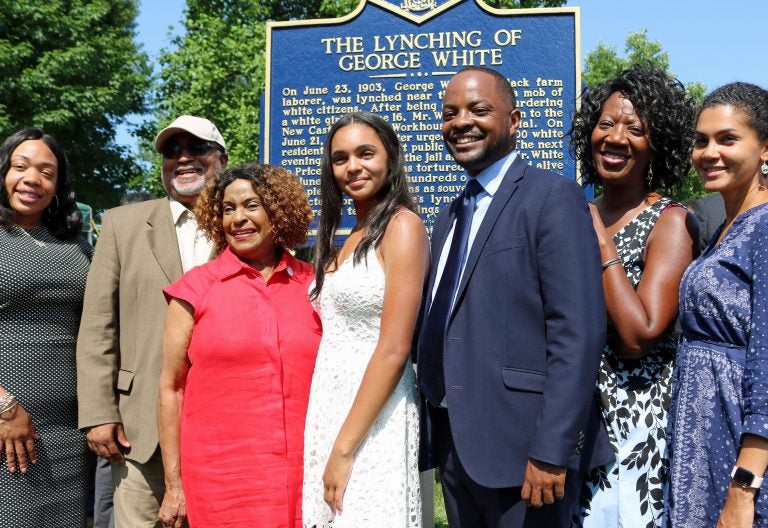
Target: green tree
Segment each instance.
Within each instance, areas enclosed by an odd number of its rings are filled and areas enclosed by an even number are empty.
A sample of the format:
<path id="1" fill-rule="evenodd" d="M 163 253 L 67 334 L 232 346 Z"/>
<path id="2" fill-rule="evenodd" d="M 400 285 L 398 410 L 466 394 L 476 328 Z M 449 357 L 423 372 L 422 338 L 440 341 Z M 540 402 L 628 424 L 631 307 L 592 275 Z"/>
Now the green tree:
<path id="1" fill-rule="evenodd" d="M 61 142 L 67 153 L 75 181 L 78 200 L 88 203 L 98 210 L 116 204 L 129 179 L 141 170 L 133 160 L 130 152 L 115 142 L 116 129 L 129 114 L 146 112 L 145 94 L 150 85 L 150 69 L 147 56 L 141 52 L 135 41 L 136 0 L 52 0 L 45 2 L 30 0 L 0 0 L 0 136 L 5 137 L 20 129 L 32 126 L 44 128 Z"/>
<path id="2" fill-rule="evenodd" d="M 583 78 L 588 86 L 593 86 L 615 76 L 620 72 L 632 65 L 637 64 L 656 67 L 665 71 L 669 71 L 669 54 L 663 50 L 659 41 L 648 41 L 647 30 L 631 33 L 627 38 L 624 50 L 626 57 L 620 57 L 617 52 L 616 47 L 606 45 L 600 42 L 595 50 L 587 54 L 583 73 Z"/>
<path id="3" fill-rule="evenodd" d="M 226 140 L 231 164 L 256 159 L 258 154 L 260 96 L 263 92 L 265 72 L 265 59 L 263 51 L 266 45 L 265 23 L 270 17 L 272 7 L 289 17 L 293 14 L 302 14 L 303 4 L 297 1 L 285 3 L 248 0 L 236 2 L 224 0 L 187 0 L 183 33 L 173 39 L 171 49 L 162 51 L 159 58 L 161 68 L 154 97 L 156 111 L 151 121 L 145 124 L 142 133 L 144 155 L 153 161 L 149 173 L 135 179 L 131 186 L 147 189 L 157 194 L 164 194 L 160 178 L 160 161 L 156 155 L 152 155 L 152 142 L 156 133 L 178 115 L 190 114 L 208 118 L 220 127 Z"/>
<path id="4" fill-rule="evenodd" d="M 659 41 L 649 41 L 646 30 L 630 33 L 625 41 L 624 56 L 619 56 L 616 47 L 606 45 L 600 41 L 595 49 L 586 55 L 582 77 L 587 86 L 591 87 L 615 76 L 623 70 L 635 64 L 657 67 L 671 74 L 669 68 L 670 62 L 668 53 L 664 51 Z M 685 200 L 702 196 L 706 193 L 696 173 L 692 170 L 680 189 L 672 197 L 678 200 Z M 687 93 L 699 103 L 706 90 L 706 86 L 698 82 L 691 82 L 686 87 Z"/>
<path id="5" fill-rule="evenodd" d="M 669 54 L 664 51 L 659 41 L 650 41 L 647 36 L 647 29 L 629 34 L 625 42 L 624 57 L 619 56 L 615 46 L 609 46 L 599 42 L 597 48 L 586 55 L 582 77 L 587 86 L 593 86 L 615 76 L 623 70 L 635 64 L 647 66 L 653 66 L 668 72 L 670 64 Z M 707 88 L 702 83 L 692 82 L 686 86 L 687 92 L 696 100 L 700 102 Z"/>

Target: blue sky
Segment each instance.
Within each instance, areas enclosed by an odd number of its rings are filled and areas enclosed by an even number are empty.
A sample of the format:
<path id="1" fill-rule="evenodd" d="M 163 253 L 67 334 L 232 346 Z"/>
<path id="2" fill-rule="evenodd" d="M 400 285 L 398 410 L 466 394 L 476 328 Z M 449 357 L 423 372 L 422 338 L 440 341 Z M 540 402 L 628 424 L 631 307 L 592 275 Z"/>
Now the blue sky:
<path id="1" fill-rule="evenodd" d="M 646 29 L 649 40 L 661 42 L 663 49 L 670 55 L 670 70 L 684 83 L 698 81 L 704 83 L 709 90 L 735 80 L 751 82 L 768 88 L 768 49 L 765 24 L 768 19 L 768 2 L 764 0 L 731 0 L 724 2 L 712 0 L 570 0 L 567 5 L 581 7 L 581 36 L 582 56 L 596 47 L 599 41 L 616 47 L 622 54 L 626 37 L 630 32 Z"/>
<path id="2" fill-rule="evenodd" d="M 622 56 L 626 38 L 629 33 L 645 29 L 650 40 L 658 40 L 670 57 L 670 69 L 684 83 L 696 81 L 704 83 L 709 90 L 733 80 L 748 81 L 768 88 L 768 31 L 765 26 L 768 19 L 768 0 L 731 0 L 725 3 L 713 0 L 569 0 L 568 5 L 581 7 L 581 43 L 582 57 L 601 42 L 616 47 Z M 152 59 L 156 58 L 160 49 L 170 47 L 171 26 L 176 33 L 181 29 L 182 12 L 186 4 L 184 0 L 141 0 L 137 28 L 138 40 Z M 132 140 L 123 131 L 118 138 L 119 142 L 131 144 Z"/>
<path id="3" fill-rule="evenodd" d="M 630 32 L 647 29 L 650 40 L 658 40 L 670 55 L 671 69 L 684 83 L 701 81 L 710 89 L 734 80 L 749 81 L 768 88 L 768 32 L 766 25 L 768 18 L 768 0 L 730 0 L 726 2 L 709 0 L 570 0 L 567 5 L 581 7 L 581 42 L 582 56 L 596 47 L 599 41 L 616 47 L 622 54 L 626 37 Z M 150 57 L 155 58 L 159 50 L 170 45 L 169 26 L 180 29 L 185 0 L 141 0 L 137 27 L 138 39 Z"/>

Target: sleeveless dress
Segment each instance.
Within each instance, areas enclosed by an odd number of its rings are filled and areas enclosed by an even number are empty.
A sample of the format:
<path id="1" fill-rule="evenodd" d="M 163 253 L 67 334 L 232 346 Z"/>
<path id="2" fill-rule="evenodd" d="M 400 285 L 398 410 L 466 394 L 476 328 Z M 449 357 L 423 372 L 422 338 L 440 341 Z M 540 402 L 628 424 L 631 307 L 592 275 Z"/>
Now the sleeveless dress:
<path id="1" fill-rule="evenodd" d="M 597 390 L 603 418 L 617 461 L 607 465 L 594 468 L 583 482 L 580 503 L 574 518 L 573 527 L 608 527 L 656 528 L 664 526 L 666 515 L 664 501 L 668 479 L 668 465 L 665 430 L 670 399 L 670 385 L 677 340 L 671 328 L 653 351 L 638 359 L 623 359 L 611 347 L 611 331 L 604 350 L 598 378 Z M 668 206 L 676 206 L 669 198 L 661 198 L 641 212 L 614 235 L 613 240 L 630 283 L 636 289 L 642 277 L 645 264 L 643 259 L 648 237 L 659 217 Z"/>
<path id="2" fill-rule="evenodd" d="M 87 273 L 92 255 L 92 248 L 84 239 L 58 240 L 45 228 L 24 229 L 14 226 L 0 229 L 0 385 L 13 394 L 29 414 L 39 436 L 35 443 L 39 462 L 28 466 L 27 474 L 8 472 L 4 453 L 0 460 L 0 528 L 50 527 L 63 528 L 82 528 L 85 524 L 89 474 L 88 453 L 85 437 L 77 428 L 76 366 L 75 349 Z"/>
<path id="3" fill-rule="evenodd" d="M 307 289 L 314 275 L 311 267 L 285 251 L 266 283 L 258 271 L 241 260 L 227 247 L 215 260 L 191 269 L 177 281 L 164 289 L 166 296 L 185 300 L 194 307 L 194 326 L 188 350 L 190 366 L 187 376 L 180 425 L 181 474 L 190 527 L 248 527 L 297 528 L 301 527 L 300 490 L 302 479 L 303 431 L 313 367 L 321 332 L 320 323 L 307 297 Z"/>
<path id="4" fill-rule="evenodd" d="M 673 381 L 672 401 L 668 431 L 671 456 L 669 513 L 671 528 L 714 527 L 724 504 L 731 471 L 735 464 L 743 433 L 749 433 L 768 439 L 768 203 L 751 209 L 737 217 L 719 244 L 714 245 L 722 227 L 714 235 L 704 252 L 687 270 L 680 287 L 680 313 L 683 338 L 678 352 Z M 768 477 L 755 497 L 755 527 L 768 527 Z"/>
<path id="5" fill-rule="evenodd" d="M 321 317 L 323 333 L 313 376 L 305 432 L 305 451 L 303 497 L 303 523 L 305 528 L 382 528 L 421 527 L 421 505 L 418 464 L 419 415 L 415 371 L 409 358 L 401 379 L 356 453 L 352 473 L 343 498 L 343 513 L 334 516 L 324 500 L 323 473 L 335 439 L 350 409 L 378 340 L 383 301 L 385 276 L 375 252 L 372 247 L 360 263 L 355 264 L 350 256 L 335 272 L 327 275 L 315 307 Z"/>

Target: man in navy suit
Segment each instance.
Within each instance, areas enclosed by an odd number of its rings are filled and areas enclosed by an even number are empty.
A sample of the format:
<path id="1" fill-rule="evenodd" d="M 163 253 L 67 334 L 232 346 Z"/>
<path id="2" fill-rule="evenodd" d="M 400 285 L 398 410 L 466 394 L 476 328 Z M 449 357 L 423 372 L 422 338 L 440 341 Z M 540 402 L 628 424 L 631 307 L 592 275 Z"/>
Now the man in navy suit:
<path id="1" fill-rule="evenodd" d="M 470 66 L 451 77 L 443 101 L 443 136 L 446 147 L 470 177 L 466 191 L 438 215 L 432 237 L 432 267 L 428 281 L 418 347 L 419 386 L 424 396 L 423 466 L 439 466 L 449 523 L 452 528 L 505 527 L 566 528 L 579 498 L 579 472 L 606 462 L 613 457 L 597 410 L 594 391 L 606 326 L 598 246 L 583 192 L 577 183 L 553 173 L 528 166 L 515 152 L 516 132 L 522 120 L 509 82 L 495 70 Z"/>

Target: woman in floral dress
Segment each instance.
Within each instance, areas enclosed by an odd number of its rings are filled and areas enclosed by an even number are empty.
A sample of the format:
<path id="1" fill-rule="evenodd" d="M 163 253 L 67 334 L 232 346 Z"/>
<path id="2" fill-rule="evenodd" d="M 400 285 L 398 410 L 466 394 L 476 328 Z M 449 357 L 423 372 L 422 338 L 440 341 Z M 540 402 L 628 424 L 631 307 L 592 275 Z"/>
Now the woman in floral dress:
<path id="1" fill-rule="evenodd" d="M 682 85 L 659 70 L 634 67 L 587 92 L 581 110 L 575 117 L 570 139 L 588 182 L 602 185 L 602 194 L 590 205 L 603 263 L 603 281 L 609 326 L 597 387 L 604 422 L 617 457 L 612 463 L 594 469 L 585 480 L 573 526 L 653 528 L 664 526 L 664 499 L 668 468 L 665 433 L 672 370 L 676 341 L 673 331 L 677 313 L 679 283 L 696 250 L 695 222 L 684 208 L 659 193 L 681 182 L 689 170 L 693 107 Z"/>

